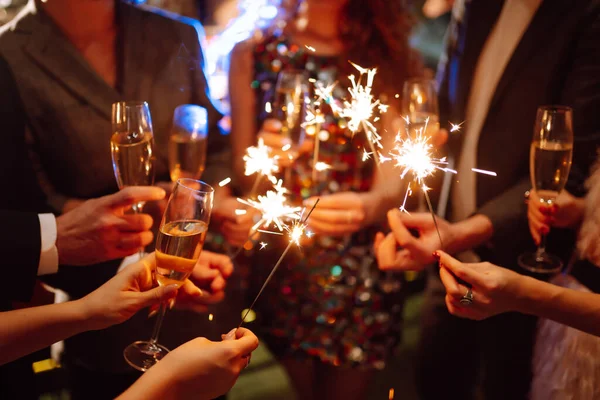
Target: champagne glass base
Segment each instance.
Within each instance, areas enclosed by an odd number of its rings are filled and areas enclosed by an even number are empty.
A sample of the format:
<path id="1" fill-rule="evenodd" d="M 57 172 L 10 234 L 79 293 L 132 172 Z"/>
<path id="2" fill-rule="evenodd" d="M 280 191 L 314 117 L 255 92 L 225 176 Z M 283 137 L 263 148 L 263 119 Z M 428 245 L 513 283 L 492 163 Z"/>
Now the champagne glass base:
<path id="1" fill-rule="evenodd" d="M 136 341 L 126 348 L 123 353 L 125 359 L 129 365 L 138 370 L 144 372 L 157 363 L 170 351 L 167 348 L 157 343 L 155 344 L 145 341 Z"/>
<path id="2" fill-rule="evenodd" d="M 539 255 L 535 252 L 527 253 L 520 255 L 518 259 L 519 266 L 531 272 L 539 274 L 557 274 L 562 270 L 563 264 L 560 258 L 554 255 L 546 253 Z"/>

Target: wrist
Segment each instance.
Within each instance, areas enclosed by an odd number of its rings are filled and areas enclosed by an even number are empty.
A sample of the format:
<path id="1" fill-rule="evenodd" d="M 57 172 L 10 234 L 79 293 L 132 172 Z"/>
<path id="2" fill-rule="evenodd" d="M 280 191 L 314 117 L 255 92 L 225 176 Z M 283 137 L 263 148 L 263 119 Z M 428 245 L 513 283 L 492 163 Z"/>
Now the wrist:
<path id="1" fill-rule="evenodd" d="M 364 215 L 364 219 L 362 225 L 367 226 L 371 225 L 384 219 L 387 212 L 387 207 L 381 206 L 383 205 L 382 198 L 377 193 L 371 192 L 365 192 L 357 194 L 360 196 L 363 205 Z"/>
<path id="2" fill-rule="evenodd" d="M 454 254 L 469 250 L 479 246 L 492 238 L 493 228 L 491 220 L 486 216 L 481 214 L 477 214 L 464 220 L 450 225 L 450 240 L 447 246 L 453 255 Z"/>
<path id="3" fill-rule="evenodd" d="M 68 306 L 72 317 L 74 322 L 78 323 L 81 328 L 80 331 L 82 332 L 96 329 L 94 326 L 94 318 L 87 305 L 84 297 L 80 299 L 71 301 L 63 303 Z"/>

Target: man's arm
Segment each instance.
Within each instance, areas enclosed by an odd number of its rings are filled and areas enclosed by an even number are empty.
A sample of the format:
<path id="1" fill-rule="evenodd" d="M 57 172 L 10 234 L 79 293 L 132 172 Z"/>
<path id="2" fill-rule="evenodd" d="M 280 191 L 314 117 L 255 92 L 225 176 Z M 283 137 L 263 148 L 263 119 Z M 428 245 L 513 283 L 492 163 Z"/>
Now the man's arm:
<path id="1" fill-rule="evenodd" d="M 41 243 L 40 222 L 38 214 L 12 211 L 0 211 L 0 221 L 2 221 L 2 231 L 0 239 L 2 252 L 2 268 L 6 268 L 5 275 L 10 275 L 10 281 L 3 289 L 3 296 L 11 300 L 27 301 L 31 298 L 39 266 Z"/>

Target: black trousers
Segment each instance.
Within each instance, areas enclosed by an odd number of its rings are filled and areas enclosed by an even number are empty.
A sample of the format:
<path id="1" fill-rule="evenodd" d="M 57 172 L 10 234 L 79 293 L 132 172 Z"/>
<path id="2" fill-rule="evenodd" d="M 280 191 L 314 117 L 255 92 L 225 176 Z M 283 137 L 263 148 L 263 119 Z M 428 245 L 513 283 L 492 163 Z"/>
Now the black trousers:
<path id="1" fill-rule="evenodd" d="M 423 314 L 421 338 L 417 359 L 417 387 L 422 400 L 449 398 L 468 400 L 476 398 L 477 394 L 483 395 L 484 400 L 507 399 L 516 400 L 528 398 L 532 376 L 531 366 L 537 318 L 517 313 L 509 313 L 496 316 L 483 321 L 474 321 L 458 318 L 449 314 L 444 301 L 445 293 L 437 269 L 429 273 Z"/>

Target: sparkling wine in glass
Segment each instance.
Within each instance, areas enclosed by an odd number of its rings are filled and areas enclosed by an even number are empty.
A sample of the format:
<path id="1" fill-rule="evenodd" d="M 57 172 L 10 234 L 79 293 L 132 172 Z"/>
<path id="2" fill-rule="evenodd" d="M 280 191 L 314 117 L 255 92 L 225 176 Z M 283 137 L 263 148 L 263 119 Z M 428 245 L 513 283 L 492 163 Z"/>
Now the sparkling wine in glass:
<path id="1" fill-rule="evenodd" d="M 435 80 L 420 78 L 415 78 L 405 82 L 403 90 L 402 105 L 402 114 L 407 117 L 410 124 L 410 132 L 414 134 L 417 130 L 422 129 L 425 136 L 432 137 L 439 129 L 439 116 L 438 99 Z"/>
<path id="2" fill-rule="evenodd" d="M 173 124 L 168 147 L 169 165 L 171 180 L 174 182 L 181 178 L 200 179 L 205 167 L 206 159 L 208 126 L 207 113 L 206 109 L 197 105 L 186 104 L 176 108 L 173 119 Z"/>
<path id="3" fill-rule="evenodd" d="M 568 178 L 571 165 L 573 145 L 572 108 L 562 106 L 543 106 L 538 108 L 530 154 L 530 175 L 532 186 L 543 203 L 550 206 L 558 195 L 564 188 Z M 545 245 L 547 236 L 543 235 L 536 252 L 522 254 L 518 260 L 520 266 L 532 272 L 551 274 L 559 272 L 562 267 L 562 261 L 555 255 L 546 252 Z"/>
<path id="4" fill-rule="evenodd" d="M 129 186 L 153 186 L 155 174 L 154 167 L 153 134 L 151 118 L 148 104 L 144 102 L 125 101 L 112 104 L 112 124 L 111 151 L 114 174 L 120 189 Z M 140 202 L 131 206 L 134 213 L 140 213 L 144 203 Z M 140 259 L 143 255 L 143 251 L 139 251 Z"/>
<path id="5" fill-rule="evenodd" d="M 200 181 L 184 178 L 177 181 L 168 202 L 157 237 L 155 254 L 156 260 L 156 268 L 155 275 L 157 283 L 162 286 L 173 285 L 181 286 L 193 271 L 202 250 L 209 224 L 213 203 L 214 189 L 208 185 Z M 158 338 L 163 319 L 167 308 L 167 304 L 161 303 L 152 335 L 150 341 L 137 341 L 127 347 L 124 351 L 124 357 L 131 366 L 141 371 L 145 371 L 162 359 L 170 351 L 158 343 Z"/>
<path id="6" fill-rule="evenodd" d="M 275 90 L 275 97 L 272 106 L 273 117 L 279 120 L 282 124 L 282 135 L 291 140 L 291 150 L 290 154 L 294 157 L 296 156 L 298 147 L 304 142 L 305 136 L 305 131 L 302 126 L 306 116 L 306 104 L 308 87 L 306 77 L 304 71 L 290 70 L 284 70 L 279 74 Z"/>

